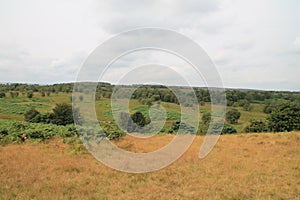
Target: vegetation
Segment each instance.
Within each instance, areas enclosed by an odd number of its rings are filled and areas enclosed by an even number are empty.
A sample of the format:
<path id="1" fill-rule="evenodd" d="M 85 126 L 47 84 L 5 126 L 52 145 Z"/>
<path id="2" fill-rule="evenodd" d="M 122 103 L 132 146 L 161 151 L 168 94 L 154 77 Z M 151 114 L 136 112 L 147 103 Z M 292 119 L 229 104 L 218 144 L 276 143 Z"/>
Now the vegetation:
<path id="1" fill-rule="evenodd" d="M 241 113 L 236 109 L 231 109 L 233 110 L 229 110 L 226 114 L 226 120 L 231 124 L 237 124 L 239 119 L 241 115 Z"/>
<path id="2" fill-rule="evenodd" d="M 246 126 L 244 130 L 247 133 L 251 133 L 268 132 L 269 130 L 269 128 L 266 122 L 261 120 L 251 120 L 250 123 L 250 125 Z"/>
<path id="3" fill-rule="evenodd" d="M 288 103 L 283 103 L 278 105 L 272 112 L 269 118 L 268 117 L 269 123 L 269 127 L 271 131 L 278 132 L 300 130 L 300 104 L 287 102 Z"/>
<path id="4" fill-rule="evenodd" d="M 299 113 L 300 93 L 296 92 L 279 92 L 265 91 L 243 90 L 226 90 L 228 110 L 226 114 L 226 119 L 229 124 L 225 124 L 222 131 L 223 134 L 246 132 L 288 131 L 299 130 Z M 120 123 L 123 130 L 118 127 L 113 119 L 109 97 L 111 96 L 114 89 L 113 85 L 106 83 L 99 83 L 96 90 L 96 110 L 98 118 L 107 138 L 113 139 L 121 137 L 127 132 L 132 132 L 144 130 L 145 125 L 150 124 L 149 110 L 152 105 L 162 106 L 166 111 L 166 121 L 164 126 L 160 132 L 161 134 L 176 133 L 180 126 L 189 133 L 195 133 L 195 127 L 191 127 L 181 122 L 181 118 L 189 116 L 182 115 L 178 104 L 178 100 L 172 91 L 173 88 L 169 88 L 162 86 L 149 86 L 151 85 L 140 86 L 133 94 L 130 103 L 130 113 L 123 113 L 120 117 Z M 0 120 L 15 120 L 24 121 L 32 123 L 52 124 L 63 126 L 74 123 L 74 115 L 79 123 L 83 121 L 80 117 L 76 109 L 72 113 L 72 106 L 66 102 L 70 103 L 71 93 L 73 90 L 73 83 L 66 84 L 42 85 L 18 84 L 0 84 Z M 199 103 L 202 119 L 199 124 L 196 134 L 203 135 L 207 132 L 211 118 L 210 109 L 210 95 L 207 88 L 194 88 L 195 93 Z M 86 83 L 80 88 L 74 88 L 74 91 L 80 93 L 79 100 L 84 103 L 90 93 L 84 89 L 90 84 Z M 191 93 L 184 94 L 185 87 L 175 87 L 188 99 Z M 3 130 L 2 139 L 7 135 L 5 130 Z M 193 106 L 185 101 L 185 106 Z M 220 127 L 217 123 L 213 129 Z M 132 86 L 123 86 L 125 88 Z"/>
<path id="5" fill-rule="evenodd" d="M 24 122 L 9 120 L 0 120 L 0 142 L 1 144 L 25 142 L 25 140 L 34 141 L 42 141 L 50 139 L 54 137 L 59 137 L 63 138 L 70 137 L 77 137 L 76 128 L 72 125 L 64 126 L 60 126 L 52 124 L 33 123 L 29 122 Z"/>
<path id="6" fill-rule="evenodd" d="M 42 114 L 35 109 L 34 107 L 29 110 L 25 113 L 25 121 L 29 122 L 40 123 L 52 123 L 58 125 L 62 125 L 73 124 L 74 122 L 74 115 L 79 123 L 80 124 L 84 120 L 80 117 L 78 109 L 73 110 L 71 105 L 66 103 L 62 103 L 60 104 L 56 104 L 56 106 L 53 110 L 53 113 L 50 113 Z"/>

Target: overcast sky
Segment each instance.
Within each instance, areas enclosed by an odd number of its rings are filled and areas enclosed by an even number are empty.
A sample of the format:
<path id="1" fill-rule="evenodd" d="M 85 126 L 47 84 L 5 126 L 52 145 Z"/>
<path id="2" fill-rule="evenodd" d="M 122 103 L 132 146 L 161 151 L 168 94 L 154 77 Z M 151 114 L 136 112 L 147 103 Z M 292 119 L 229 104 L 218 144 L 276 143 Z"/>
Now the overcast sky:
<path id="1" fill-rule="evenodd" d="M 187 36 L 195 41 L 204 49 L 214 62 L 222 78 L 225 87 L 285 90 L 295 90 L 300 91 L 300 32 L 300 1 L 294 0 L 194 0 L 187 1 L 161 0 L 148 1 L 144 0 L 101 0 L 56 0 L 25 0 L 0 0 L 0 82 L 54 83 L 75 81 L 78 71 L 89 54 L 101 43 L 120 32 L 140 27 L 159 27 L 174 30 Z M 156 59 L 167 59 L 167 57 L 158 55 Z"/>

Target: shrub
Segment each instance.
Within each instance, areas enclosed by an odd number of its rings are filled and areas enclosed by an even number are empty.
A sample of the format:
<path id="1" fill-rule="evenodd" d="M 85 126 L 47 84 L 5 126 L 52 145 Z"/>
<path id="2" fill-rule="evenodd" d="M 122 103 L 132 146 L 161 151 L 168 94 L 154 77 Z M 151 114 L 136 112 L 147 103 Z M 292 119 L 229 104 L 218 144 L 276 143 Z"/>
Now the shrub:
<path id="1" fill-rule="evenodd" d="M 289 131 L 296 130 L 300 130 L 300 105 L 296 103 L 286 102 L 287 103 L 282 103 L 277 106 L 272 112 L 268 119 L 269 121 L 269 127 L 271 131 L 278 132 Z"/>
<path id="2" fill-rule="evenodd" d="M 33 92 L 28 92 L 27 95 L 28 98 L 32 98 L 33 96 Z"/>
<path id="3" fill-rule="evenodd" d="M 142 113 L 138 111 L 136 112 L 132 115 L 131 114 L 132 121 L 136 124 L 141 127 L 144 127 L 146 123 L 146 119 Z"/>
<path id="4" fill-rule="evenodd" d="M 237 109 L 233 109 L 229 111 L 226 113 L 226 120 L 231 124 L 237 124 L 238 122 L 239 117 L 240 119 L 241 114 Z"/>
<path id="5" fill-rule="evenodd" d="M 53 114 L 48 117 L 51 117 L 51 123 L 53 123 L 57 125 L 62 125 L 73 124 L 75 119 L 78 124 L 80 124 L 84 121 L 83 120 L 80 115 L 78 109 L 72 109 L 72 105 L 65 103 L 60 103 L 62 104 L 57 104 L 55 108 L 53 110 Z"/>
<path id="6" fill-rule="evenodd" d="M 34 108 L 32 108 L 26 112 L 24 116 L 25 116 L 25 121 L 30 122 L 38 122 L 37 116 L 41 114 Z"/>
<path id="7" fill-rule="evenodd" d="M 230 125 L 226 124 L 223 124 L 223 128 L 222 129 L 221 134 L 232 134 L 237 133 L 236 129 Z M 221 126 L 222 128 L 222 123 L 213 123 L 211 129 L 211 133 L 214 134 L 218 132 L 216 131 L 220 131 Z"/>
<path id="8" fill-rule="evenodd" d="M 273 101 L 267 101 L 265 104 L 263 111 L 263 112 L 267 114 L 271 114 L 275 109 L 276 111 L 276 108 L 280 103 Z"/>
<path id="9" fill-rule="evenodd" d="M 246 126 L 244 130 L 244 132 L 248 133 L 251 132 L 256 132 L 254 133 L 263 132 L 267 132 L 269 130 L 268 127 L 267 123 L 265 121 L 257 120 L 251 120 L 250 123 L 250 125 Z"/>
<path id="10" fill-rule="evenodd" d="M 179 121 L 176 121 L 172 123 L 172 126 L 170 130 L 169 129 L 169 133 L 174 134 L 172 133 L 176 133 L 180 128 L 181 132 L 182 133 L 186 133 L 195 134 L 196 132 L 195 133 L 195 128 L 192 126 L 183 122 Z"/>
<path id="11" fill-rule="evenodd" d="M 232 134 L 237 133 L 237 131 L 234 127 L 230 126 L 232 125 L 224 124 L 222 131 L 221 135 L 222 134 Z"/>
<path id="12" fill-rule="evenodd" d="M 6 95 L 4 92 L 0 92 L 0 98 L 4 98 Z"/>
<path id="13" fill-rule="evenodd" d="M 25 122 L 6 120 L 0 120 L 0 143 L 3 144 L 14 142 L 20 142 L 24 141 L 24 137 L 30 140 L 45 140 L 58 136 L 65 138 L 66 137 L 73 137 L 77 135 L 74 125 L 60 126 L 59 126 L 52 124 L 33 123 L 29 122 Z"/>

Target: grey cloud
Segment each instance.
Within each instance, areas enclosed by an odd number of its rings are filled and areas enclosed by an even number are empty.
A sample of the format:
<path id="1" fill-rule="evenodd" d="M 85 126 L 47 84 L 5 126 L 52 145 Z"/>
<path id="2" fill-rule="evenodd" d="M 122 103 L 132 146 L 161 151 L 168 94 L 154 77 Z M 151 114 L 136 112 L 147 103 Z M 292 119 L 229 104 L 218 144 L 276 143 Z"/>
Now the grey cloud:
<path id="1" fill-rule="evenodd" d="M 211 27 L 207 26 L 198 19 L 201 18 L 205 18 L 210 13 L 218 11 L 220 2 L 217 0 L 206 1 L 202 0 L 198 1 L 194 0 L 184 1 L 135 1 L 118 1 L 114 0 L 114 1 L 99 2 L 97 7 L 99 14 L 100 23 L 98 24 L 106 30 L 114 33 L 139 27 L 166 27 L 172 29 L 178 29 L 186 27 L 191 28 L 198 24 L 194 24 L 199 22 L 203 29 L 211 29 Z M 108 8 L 108 11 L 104 10 Z"/>

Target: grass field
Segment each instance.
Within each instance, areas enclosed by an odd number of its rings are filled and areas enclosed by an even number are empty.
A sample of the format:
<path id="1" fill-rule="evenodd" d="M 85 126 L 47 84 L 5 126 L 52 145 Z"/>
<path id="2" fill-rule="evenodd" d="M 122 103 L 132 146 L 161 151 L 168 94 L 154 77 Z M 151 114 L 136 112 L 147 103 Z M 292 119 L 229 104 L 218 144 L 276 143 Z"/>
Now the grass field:
<path id="1" fill-rule="evenodd" d="M 24 120 L 24 113 L 34 106 L 41 113 L 50 112 L 54 108 L 57 103 L 71 103 L 71 98 L 72 94 L 68 93 L 51 93 L 51 96 L 47 96 L 43 97 L 38 93 L 34 93 L 34 97 L 32 99 L 22 96 L 22 95 L 16 98 L 12 98 L 8 97 L 4 98 L 0 98 L 0 120 Z M 249 111 L 245 111 L 240 107 L 227 107 L 227 111 L 228 110 L 235 108 L 241 112 L 241 117 L 239 120 L 238 124 L 231 125 L 240 133 L 244 131 L 243 130 L 249 123 L 251 119 L 263 120 L 267 118 L 267 115 L 263 111 L 264 104 L 252 104 L 253 110 Z M 103 98 L 95 102 L 95 108 L 97 115 L 99 121 L 112 121 L 113 119 L 111 108 L 111 99 Z M 180 105 L 172 103 L 161 102 L 160 105 L 164 107 L 167 112 L 166 129 L 171 127 L 173 121 L 180 120 L 181 115 L 180 112 Z M 132 113 L 138 111 L 142 112 L 147 118 L 148 116 L 149 106 L 141 104 L 138 100 L 130 99 L 129 111 Z M 199 107 L 200 111 L 198 112 L 204 114 L 202 113 L 210 112 L 211 106 L 209 102 L 204 105 Z M 201 114 L 199 115 L 200 119 L 201 119 Z"/>
<path id="2" fill-rule="evenodd" d="M 161 170 L 155 172 L 140 174 L 123 173 L 112 169 L 99 162 L 85 149 L 71 128 L 72 137 L 66 137 L 68 127 L 62 127 L 51 124 L 35 124 L 25 123 L 26 127 L 36 126 L 34 130 L 42 132 L 51 133 L 55 139 L 43 140 L 27 140 L 18 144 L 4 143 L 0 148 L 0 199 L 132 199 L 279 199 L 300 199 L 300 132 L 222 135 L 212 152 L 204 159 L 200 160 L 198 154 L 204 136 L 197 136 L 193 144 L 183 156 L 171 165 Z M 30 99 L 21 95 L 16 98 L 5 97 L 0 99 L 0 124 L 3 129 L 7 129 L 18 135 L 19 131 L 12 131 L 9 124 L 13 123 L 17 124 L 24 120 L 24 113 L 32 107 L 43 113 L 50 112 L 59 103 L 71 103 L 71 93 L 53 93 L 49 96 L 42 97 L 39 93 L 34 93 L 34 97 Z M 158 149 L 169 143 L 175 135 L 167 134 L 173 122 L 180 119 L 180 106 L 173 103 L 160 102 L 167 112 L 167 119 L 162 134 L 147 139 L 135 138 L 128 135 L 112 142 L 127 151 L 138 152 L 150 152 Z M 238 132 L 242 132 L 251 119 L 264 120 L 268 116 L 263 112 L 264 104 L 254 103 L 252 111 L 245 111 L 240 107 L 228 107 L 227 110 L 235 108 L 242 112 L 238 124 L 232 125 Z M 113 121 L 110 99 L 102 98 L 95 102 L 96 113 L 99 121 L 104 123 Z M 149 106 L 141 104 L 138 100 L 131 100 L 129 107 L 131 114 L 139 110 L 148 118 Z M 210 112 L 211 106 L 208 102 L 200 106 L 200 118 L 203 113 Z M 22 130 L 26 133 L 31 130 Z"/>
<path id="3" fill-rule="evenodd" d="M 12 144 L 0 147 L 0 199 L 134 199 L 271 199 L 300 199 L 300 132 L 276 133 L 223 135 L 211 153 L 203 160 L 198 160 L 198 152 L 204 136 L 197 136 L 194 142 L 187 152 L 178 160 L 168 167 L 156 172 L 141 174 L 135 174 L 123 173 L 109 168 L 97 161 L 85 150 L 79 151 L 75 154 L 71 152 L 71 146 L 63 143 L 58 138 L 45 143 L 32 144 L 26 143 L 20 145 Z M 117 145 L 130 151 L 139 152 L 145 152 L 154 150 L 168 143 L 173 135 L 159 135 L 147 140 L 136 139 L 128 136 L 116 141 Z"/>

